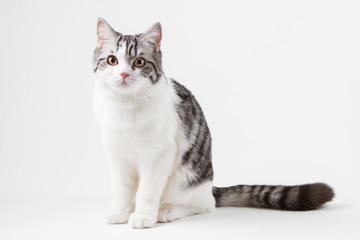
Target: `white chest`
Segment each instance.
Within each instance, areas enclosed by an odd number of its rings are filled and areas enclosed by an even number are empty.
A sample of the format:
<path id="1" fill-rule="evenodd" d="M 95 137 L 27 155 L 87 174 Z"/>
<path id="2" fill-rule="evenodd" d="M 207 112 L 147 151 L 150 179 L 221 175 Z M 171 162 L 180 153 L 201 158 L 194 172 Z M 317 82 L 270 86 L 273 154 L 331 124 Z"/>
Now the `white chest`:
<path id="1" fill-rule="evenodd" d="M 119 158 L 133 159 L 141 156 L 154 154 L 163 151 L 169 144 L 177 141 L 176 138 L 178 130 L 178 118 L 173 104 L 167 99 L 161 99 L 161 101 L 155 101 L 138 105 L 135 101 L 129 102 L 120 102 L 112 101 L 96 93 L 94 99 L 94 109 L 95 115 L 100 127 L 105 147 L 108 153 Z"/>

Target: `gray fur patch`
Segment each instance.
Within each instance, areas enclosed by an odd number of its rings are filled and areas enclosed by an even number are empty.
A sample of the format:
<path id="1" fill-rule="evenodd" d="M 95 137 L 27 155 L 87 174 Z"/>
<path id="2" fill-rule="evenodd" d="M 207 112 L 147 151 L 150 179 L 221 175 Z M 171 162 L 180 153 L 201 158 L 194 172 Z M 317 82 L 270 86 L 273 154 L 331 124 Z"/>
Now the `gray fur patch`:
<path id="1" fill-rule="evenodd" d="M 182 155 L 182 164 L 192 171 L 193 171 L 195 177 L 188 181 L 188 186 L 191 187 L 196 186 L 208 180 L 213 180 L 213 174 L 211 148 L 211 135 L 205 119 L 205 117 L 199 104 L 189 90 L 174 80 L 172 80 L 174 86 L 177 94 L 180 97 L 181 101 L 177 107 L 177 112 L 182 122 L 183 128 L 185 131 L 185 135 L 189 142 L 193 142 L 192 146 Z M 194 128 L 197 131 L 194 133 Z M 193 133 L 196 137 L 192 136 Z"/>
<path id="2" fill-rule="evenodd" d="M 223 188 L 213 187 L 213 194 L 216 200 L 216 207 L 257 207 L 278 209 L 285 210 L 301 211 L 317 209 L 327 202 L 332 200 L 334 193 L 332 189 L 328 185 L 321 183 L 315 183 L 313 184 L 308 184 L 292 186 L 288 186 L 248 185 L 239 185 Z"/>

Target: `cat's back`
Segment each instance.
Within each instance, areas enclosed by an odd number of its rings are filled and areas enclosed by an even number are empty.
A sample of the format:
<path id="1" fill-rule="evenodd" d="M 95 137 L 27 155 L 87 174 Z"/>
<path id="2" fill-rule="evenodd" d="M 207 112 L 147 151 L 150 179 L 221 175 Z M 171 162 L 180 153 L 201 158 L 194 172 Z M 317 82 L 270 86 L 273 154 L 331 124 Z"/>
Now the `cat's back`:
<path id="1" fill-rule="evenodd" d="M 172 85 L 179 100 L 174 104 L 180 121 L 180 129 L 183 133 L 182 141 L 180 141 L 181 163 L 183 167 L 187 169 L 188 172 L 191 172 L 191 176 L 187 182 L 187 186 L 195 186 L 209 180 L 213 179 L 212 157 L 211 152 L 211 135 L 203 112 L 198 102 L 190 91 L 185 87 L 176 81 L 172 79 L 171 80 Z"/>
<path id="2" fill-rule="evenodd" d="M 181 124 L 184 130 L 184 134 L 185 134 L 187 138 L 194 137 L 201 137 L 202 133 L 208 132 L 209 131 L 205 117 L 200 105 L 192 93 L 184 86 L 178 82 L 171 78 L 172 85 L 179 100 L 175 103 L 175 107 L 178 115 L 181 121 Z"/>

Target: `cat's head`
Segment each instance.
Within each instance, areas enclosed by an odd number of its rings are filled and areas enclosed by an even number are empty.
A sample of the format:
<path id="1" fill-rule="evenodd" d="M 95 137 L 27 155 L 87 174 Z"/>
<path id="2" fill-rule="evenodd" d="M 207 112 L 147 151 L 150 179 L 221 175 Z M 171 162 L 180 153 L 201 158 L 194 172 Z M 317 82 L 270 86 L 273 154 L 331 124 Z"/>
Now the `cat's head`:
<path id="1" fill-rule="evenodd" d="M 162 68 L 160 45 L 161 37 L 161 27 L 160 23 L 156 23 L 148 30 L 142 34 L 130 35 L 124 35 L 115 31 L 105 20 L 100 18 L 97 23 L 97 36 L 98 40 L 97 45 L 93 55 L 93 68 L 96 80 L 100 86 L 120 94 L 133 94 L 156 85 L 163 75 Z"/>

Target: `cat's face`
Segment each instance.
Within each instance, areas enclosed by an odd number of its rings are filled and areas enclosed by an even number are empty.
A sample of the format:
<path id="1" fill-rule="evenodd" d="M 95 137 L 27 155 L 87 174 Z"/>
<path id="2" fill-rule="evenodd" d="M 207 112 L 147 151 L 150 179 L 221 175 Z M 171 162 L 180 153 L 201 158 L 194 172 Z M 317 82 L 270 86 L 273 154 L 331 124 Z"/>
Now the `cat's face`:
<path id="1" fill-rule="evenodd" d="M 99 19 L 97 26 L 98 45 L 93 54 L 93 67 L 96 80 L 100 86 L 120 94 L 135 94 L 147 90 L 157 83 L 162 75 L 161 54 L 160 50 L 161 32 L 161 25 L 158 23 L 154 24 L 149 30 L 142 34 L 132 35 L 124 35 L 113 30 L 109 24 L 104 19 Z"/>

